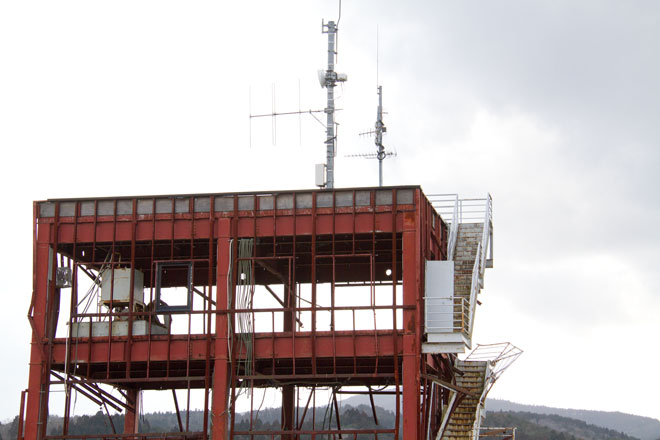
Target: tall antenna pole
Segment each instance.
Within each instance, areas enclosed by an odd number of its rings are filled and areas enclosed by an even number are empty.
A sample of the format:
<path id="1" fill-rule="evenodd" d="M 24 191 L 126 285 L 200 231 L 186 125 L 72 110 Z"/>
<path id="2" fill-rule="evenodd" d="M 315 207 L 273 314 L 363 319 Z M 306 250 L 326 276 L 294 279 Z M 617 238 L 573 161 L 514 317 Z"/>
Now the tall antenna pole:
<path id="1" fill-rule="evenodd" d="M 375 126 L 375 143 L 377 147 L 377 158 L 379 162 L 379 186 L 383 187 L 383 161 L 386 156 L 385 148 L 383 145 L 382 140 L 383 134 L 386 130 L 382 118 L 382 86 L 378 86 L 378 97 L 377 118 Z"/>
<path id="2" fill-rule="evenodd" d="M 334 105 L 334 91 L 336 76 L 334 69 L 336 34 L 337 29 L 334 22 L 330 21 L 327 26 L 328 40 L 328 65 L 326 73 L 327 105 L 326 109 L 327 117 L 327 140 L 326 138 L 327 154 L 326 160 L 327 166 L 327 187 L 331 189 L 334 187 L 334 159 L 336 151 L 335 142 L 336 144 L 334 114 L 335 110 Z"/>
<path id="3" fill-rule="evenodd" d="M 276 133 L 275 117 L 286 115 L 308 113 L 313 116 L 319 123 L 324 124 L 312 114 L 324 112 L 327 117 L 326 126 L 326 164 L 316 164 L 315 186 L 331 189 L 335 187 L 334 174 L 334 159 L 337 153 L 336 142 L 335 117 L 334 88 L 336 84 L 347 80 L 347 74 L 339 74 L 334 70 L 336 57 L 337 25 L 334 21 L 322 22 L 322 33 L 328 33 L 328 61 L 327 70 L 318 70 L 318 79 L 321 86 L 327 89 L 327 105 L 323 110 L 308 110 L 303 112 L 300 108 L 300 91 L 299 95 L 299 110 L 291 112 L 275 112 L 275 89 L 273 84 L 272 91 L 272 113 L 254 115 L 250 113 L 250 120 L 253 118 L 272 117 L 272 137 L 274 145 Z M 251 124 L 250 126 L 250 137 L 251 135 Z"/>
<path id="4" fill-rule="evenodd" d="M 337 28 L 334 21 L 330 21 L 326 24 L 323 24 L 322 32 L 328 34 L 328 64 L 322 84 L 327 90 L 327 106 L 324 111 L 327 115 L 326 130 L 326 188 L 330 189 L 334 188 L 334 159 L 336 155 L 336 144 L 335 121 L 334 116 L 335 112 L 334 97 L 334 88 L 337 82 L 341 82 L 346 81 L 347 77 L 342 74 L 338 75 L 334 70 L 335 59 L 336 55 L 336 40 Z"/>
<path id="5" fill-rule="evenodd" d="M 386 151 L 383 142 L 383 134 L 387 132 L 387 129 L 384 124 L 383 119 L 382 90 L 382 86 L 378 85 L 377 88 L 378 99 L 377 114 L 375 129 L 367 132 L 361 133 L 361 135 L 375 135 L 375 144 L 377 147 L 376 153 L 361 153 L 348 155 L 347 157 L 359 157 L 369 159 L 378 159 L 379 163 L 379 186 L 383 187 L 383 160 L 390 156 L 396 156 L 396 152 L 392 152 Z"/>

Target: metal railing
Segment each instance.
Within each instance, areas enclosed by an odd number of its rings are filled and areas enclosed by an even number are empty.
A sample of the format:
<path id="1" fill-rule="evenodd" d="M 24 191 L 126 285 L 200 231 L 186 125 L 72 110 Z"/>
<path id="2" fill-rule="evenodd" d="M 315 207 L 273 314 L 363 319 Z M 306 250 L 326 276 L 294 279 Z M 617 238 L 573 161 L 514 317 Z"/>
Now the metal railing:
<path id="1" fill-rule="evenodd" d="M 453 298 L 425 298 L 426 332 L 433 331 L 445 333 L 464 332 L 468 338 L 472 339 L 472 332 L 478 294 L 483 285 L 483 279 L 485 268 L 489 266 L 489 260 L 492 260 L 492 198 L 489 194 L 484 198 L 461 199 L 455 194 L 432 194 L 427 196 L 432 205 L 445 222 L 450 224 L 450 231 L 447 250 L 448 260 L 453 260 L 457 241 L 459 224 L 464 223 L 483 224 L 482 235 L 477 250 L 472 272 L 470 296 L 468 300 L 459 297 Z M 449 318 L 442 316 L 453 312 L 453 323 L 460 322 L 460 326 L 434 325 L 433 320 L 437 321 L 439 315 L 445 322 L 449 322 Z M 457 311 L 456 306 L 461 306 Z"/>
<path id="2" fill-rule="evenodd" d="M 489 256 L 491 261 L 493 256 L 492 254 L 493 250 L 492 241 L 492 199 L 489 193 L 486 199 L 483 224 L 484 224 L 481 243 L 480 255 L 480 276 L 483 277 L 485 269 L 487 266 L 487 254 L 490 250 Z"/>
<path id="3" fill-rule="evenodd" d="M 477 347 L 466 357 L 465 361 L 485 361 L 489 362 L 491 369 L 489 376 L 490 383 L 487 389 L 484 390 L 486 395 L 495 382 L 501 375 L 523 352 L 521 349 L 508 342 L 489 344 L 477 344 Z M 484 394 L 483 399 L 486 399 Z"/>
<path id="4" fill-rule="evenodd" d="M 445 222 L 450 225 L 450 233 L 448 243 L 448 260 L 452 260 L 454 256 L 459 224 L 464 223 L 484 223 L 484 227 L 488 226 L 489 230 L 488 234 L 492 239 L 492 198 L 489 193 L 486 198 L 473 198 L 459 199 L 457 194 L 428 194 L 427 197 L 433 207 Z M 487 242 L 482 239 L 482 243 Z"/>
<path id="5" fill-rule="evenodd" d="M 487 262 L 488 251 L 490 248 L 490 258 L 492 261 L 492 200 L 489 193 L 485 201 L 483 216 L 483 230 L 481 240 L 478 246 L 472 274 L 470 300 L 469 336 L 471 340 L 472 334 L 473 322 L 476 309 L 477 297 L 480 290 L 483 286 L 483 279 Z"/>
<path id="6" fill-rule="evenodd" d="M 447 333 L 462 332 L 469 335 L 469 319 L 470 307 L 467 299 L 463 297 L 451 297 L 437 298 L 425 297 L 425 319 L 426 333 Z"/>
<path id="7" fill-rule="evenodd" d="M 204 432 L 186 432 L 164 433 L 156 432 L 154 433 L 147 433 L 125 434 L 118 433 L 110 434 L 109 433 L 85 434 L 55 435 L 50 435 L 44 436 L 45 440 L 166 440 L 204 440 Z"/>
<path id="8" fill-rule="evenodd" d="M 443 219 L 446 223 L 450 223 L 455 219 L 460 223 L 478 223 L 482 221 L 488 208 L 488 203 L 491 199 L 490 194 L 485 198 L 469 198 L 459 199 L 458 194 L 427 194 L 427 197 L 436 211 Z"/>
<path id="9" fill-rule="evenodd" d="M 450 230 L 447 249 L 448 260 L 453 260 L 458 232 L 458 227 L 461 211 L 459 208 L 462 204 L 457 194 L 435 194 L 427 196 L 430 202 L 436 211 L 444 221 L 445 223 L 450 224 Z"/>
<path id="10" fill-rule="evenodd" d="M 515 440 L 516 427 L 479 427 L 479 438 L 485 438 L 495 440 Z"/>
<path id="11" fill-rule="evenodd" d="M 473 428 L 473 439 L 478 439 L 480 435 L 481 410 L 484 406 L 486 397 L 494 384 L 501 375 L 523 352 L 521 349 L 508 342 L 503 343 L 487 344 L 477 344 L 477 347 L 466 357 L 465 361 L 483 361 L 487 362 L 487 367 L 484 379 L 484 386 L 477 408 L 477 412 Z"/>

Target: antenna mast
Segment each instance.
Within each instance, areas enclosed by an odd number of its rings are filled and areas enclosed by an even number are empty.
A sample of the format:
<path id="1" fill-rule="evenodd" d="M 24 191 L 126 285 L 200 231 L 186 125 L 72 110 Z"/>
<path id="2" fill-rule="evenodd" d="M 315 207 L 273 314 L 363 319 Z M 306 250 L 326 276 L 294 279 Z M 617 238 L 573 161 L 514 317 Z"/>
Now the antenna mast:
<path id="1" fill-rule="evenodd" d="M 336 155 L 336 144 L 335 121 L 334 116 L 335 112 L 334 97 L 334 88 L 337 82 L 343 82 L 347 80 L 346 74 L 338 74 L 334 71 L 334 67 L 336 54 L 336 41 L 337 27 L 334 21 L 330 21 L 326 24 L 322 23 L 322 32 L 328 34 L 328 64 L 324 77 L 318 76 L 321 82 L 321 86 L 327 88 L 327 106 L 324 111 L 327 115 L 326 130 L 326 172 L 325 187 L 329 189 L 334 188 L 334 159 Z"/>
<path id="2" fill-rule="evenodd" d="M 375 143 L 377 147 L 377 158 L 379 162 L 379 186 L 383 186 L 383 161 L 386 156 L 385 148 L 382 142 L 382 136 L 385 131 L 386 133 L 386 128 L 382 120 L 382 86 L 378 86 L 378 97 L 377 118 L 375 126 Z"/>
<path id="3" fill-rule="evenodd" d="M 383 187 L 383 160 L 387 157 L 392 156 L 396 156 L 396 152 L 386 152 L 383 143 L 383 134 L 387 132 L 387 130 L 383 122 L 382 88 L 379 84 L 379 34 L 377 26 L 376 51 L 376 81 L 378 98 L 377 115 L 375 126 L 375 130 L 362 133 L 359 135 L 374 135 L 377 149 L 376 153 L 361 153 L 348 155 L 347 157 L 357 157 L 369 159 L 378 159 L 379 163 L 379 187 Z"/>
<path id="4" fill-rule="evenodd" d="M 387 157 L 392 156 L 396 156 L 396 152 L 385 151 L 385 148 L 383 144 L 383 134 L 387 132 L 387 130 L 383 122 L 382 91 L 382 86 L 377 86 L 378 99 L 377 116 L 374 130 L 362 133 L 360 135 L 375 135 L 375 144 L 377 147 L 376 153 L 361 153 L 348 155 L 345 157 L 356 157 L 368 159 L 378 159 L 379 163 L 379 186 L 383 186 L 383 160 Z"/>
<path id="5" fill-rule="evenodd" d="M 250 113 L 250 120 L 253 118 L 272 117 L 272 136 L 274 140 L 276 132 L 275 123 L 275 117 L 279 116 L 297 114 L 308 113 L 314 117 L 319 123 L 324 124 L 313 114 L 322 112 L 327 114 L 326 131 L 326 164 L 317 164 L 315 180 L 316 186 L 331 189 L 335 187 L 334 176 L 334 159 L 336 155 L 336 143 L 335 116 L 334 89 L 337 83 L 347 81 L 347 75 L 335 72 L 334 67 L 336 58 L 337 24 L 333 21 L 329 21 L 328 23 L 322 22 L 322 33 L 328 33 L 328 61 L 327 70 L 318 70 L 318 79 L 321 86 L 327 89 L 327 101 L 326 108 L 322 110 L 316 110 L 285 112 L 275 112 L 274 85 L 272 92 L 273 96 L 272 107 L 273 105 L 272 113 L 254 115 Z M 340 3 L 340 17 L 341 15 L 341 1 Z M 251 124 L 250 126 L 250 140 L 251 138 Z"/>

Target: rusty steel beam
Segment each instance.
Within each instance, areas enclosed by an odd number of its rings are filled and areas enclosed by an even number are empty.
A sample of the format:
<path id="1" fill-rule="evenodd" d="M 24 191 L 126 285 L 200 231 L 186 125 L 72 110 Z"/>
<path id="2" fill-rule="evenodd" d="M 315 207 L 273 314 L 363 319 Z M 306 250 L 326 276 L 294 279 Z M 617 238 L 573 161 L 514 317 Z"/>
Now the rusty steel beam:
<path id="1" fill-rule="evenodd" d="M 340 439 L 344 438 L 342 436 L 339 410 L 335 392 L 336 390 L 337 389 L 333 388 L 332 396 L 335 413 L 336 423 L 339 440 Z"/>
<path id="2" fill-rule="evenodd" d="M 296 332 L 295 342 L 291 343 L 291 337 L 280 333 L 257 333 L 254 337 L 254 355 L 256 359 L 289 358 L 295 353 L 299 358 L 311 358 L 314 349 L 317 357 L 332 357 L 333 351 L 337 357 L 353 357 L 354 347 L 361 357 L 390 356 L 394 353 L 393 338 L 399 341 L 398 346 L 400 356 L 403 337 L 400 331 L 394 332 L 390 331 L 330 332 L 317 332 L 316 338 L 309 332 Z M 185 339 L 155 339 L 153 336 L 151 340 L 135 340 L 133 344 L 133 362 L 166 361 L 169 353 L 171 360 L 185 360 L 188 355 L 188 347 Z M 84 341 L 90 343 L 79 346 L 76 358 L 69 360 L 80 364 L 92 365 L 107 361 L 107 338 L 89 341 L 85 337 Z M 203 337 L 190 342 L 191 359 L 202 360 L 206 359 L 206 342 Z M 64 365 L 66 358 L 66 340 L 55 340 L 52 361 L 56 365 Z M 121 351 L 112 350 L 111 363 L 124 362 L 125 359 Z M 121 339 L 117 338 L 114 344 L 123 346 Z M 378 348 L 373 344 L 374 340 L 380 341 Z M 241 354 L 244 350 L 238 344 L 237 349 Z"/>
<path id="3" fill-rule="evenodd" d="M 42 373 L 53 369 L 77 376 L 69 382 L 106 405 L 126 406 L 128 419 L 134 419 L 136 405 L 125 404 L 96 385 L 103 382 L 127 389 L 123 395 L 129 403 L 138 389 L 172 388 L 178 419 L 179 434 L 187 436 L 176 398 L 176 389 L 187 389 L 190 408 L 190 388 L 204 389 L 204 431 L 198 436 L 218 440 L 240 435 L 266 435 L 293 439 L 305 435 L 353 436 L 387 434 L 420 440 L 439 400 L 428 392 L 429 374 L 450 386 L 453 380 L 449 356 L 438 360 L 422 354 L 424 260 L 446 258 L 447 227 L 431 227 L 431 219 L 442 225 L 419 188 L 404 188 L 413 191 L 413 203 L 397 204 L 399 187 L 382 190 L 341 190 L 341 201 L 337 192 L 317 191 L 293 192 L 292 204 L 280 205 L 279 192 L 267 200 L 258 193 L 231 196 L 232 212 L 215 211 L 216 195 L 207 195 L 207 209 L 198 209 L 196 197 L 190 195 L 183 206 L 176 198 L 127 198 L 101 201 L 111 207 L 112 214 L 98 212 L 100 200 L 93 200 L 92 215 L 82 215 L 80 200 L 63 217 L 59 215 L 63 201 L 55 201 L 54 217 L 38 217 L 38 204 L 34 204 L 33 293 L 29 315 L 33 335 L 25 428 L 36 434 L 25 438 L 43 440 L 45 425 L 42 409 L 48 405 L 49 380 Z M 202 321 L 201 332 L 184 331 L 183 335 L 152 335 L 135 335 L 129 324 L 128 336 L 91 337 L 91 332 L 84 337 L 68 339 L 77 349 L 67 353 L 67 339 L 51 335 L 59 302 L 53 284 L 47 281 L 57 265 L 48 265 L 48 249 L 53 249 L 53 259 L 67 257 L 91 279 L 108 254 L 116 255 L 131 271 L 129 299 L 136 297 L 132 281 L 138 268 L 145 274 L 145 289 L 153 288 L 153 265 L 158 261 L 194 261 L 195 299 L 202 298 L 203 307 L 180 316 Z M 393 430 L 341 429 L 337 396 L 341 385 L 367 386 L 374 420 L 378 424 L 373 394 L 395 395 L 395 426 Z M 234 422 L 236 388 L 250 382 L 250 386 L 282 388 L 282 427 L 273 431 L 240 431 Z M 235 299 L 237 244 L 239 238 L 254 238 L 256 246 L 251 260 L 259 267 L 257 284 L 263 285 L 283 308 L 239 310 L 227 300 Z M 236 313 L 262 313 L 283 316 L 283 332 L 260 332 L 241 339 L 229 325 Z M 315 386 L 332 386 L 332 405 L 338 429 L 302 430 L 311 404 L 312 422 L 316 424 Z M 142 319 L 150 323 L 157 313 L 134 311 L 79 315 L 72 298 L 70 322 L 108 319 L 112 321 Z M 356 283 L 372 289 L 369 306 L 338 307 L 340 287 Z M 366 323 L 355 316 L 368 310 L 377 313 L 391 313 L 391 328 L 355 329 Z M 295 390 L 305 385 L 313 387 L 299 421 L 295 422 Z M 148 439 L 150 434 L 135 434 L 137 426 L 129 420 L 123 432 L 106 438 Z M 391 305 L 377 306 L 376 288 L 391 285 Z M 353 314 L 352 330 L 336 330 L 342 321 L 341 313 Z M 284 284 L 285 296 L 281 300 L 267 283 Z M 309 331 L 300 331 L 303 321 L 298 312 L 312 322 Z M 253 372 L 243 369 L 247 358 L 254 362 Z M 300 208 L 298 195 L 312 198 L 304 202 L 307 208 Z M 330 329 L 317 327 L 329 315 Z M 374 391 L 371 386 L 393 386 L 390 390 Z M 296 301 L 306 301 L 310 307 L 301 307 Z M 356 193 L 362 192 L 359 206 Z M 388 267 L 392 275 L 383 275 Z"/>
<path id="4" fill-rule="evenodd" d="M 305 419 L 309 406 L 310 403 L 314 394 L 315 390 L 313 387 L 310 393 L 308 398 L 302 415 L 296 429 L 299 430 L 301 429 L 304 423 Z"/>
<path id="5" fill-rule="evenodd" d="M 193 286 L 192 290 L 195 293 L 204 299 L 204 300 L 212 302 L 210 303 L 215 306 L 216 304 L 214 300 L 208 297 L 201 291 L 200 290 Z"/>
<path id="6" fill-rule="evenodd" d="M 17 440 L 21 440 L 24 438 L 23 435 L 24 419 L 25 401 L 27 390 L 23 390 L 21 393 L 20 404 L 18 419 L 17 436 Z"/>
<path id="7" fill-rule="evenodd" d="M 100 407 L 103 403 L 103 401 L 92 394 L 82 387 L 72 383 L 66 380 L 61 376 L 53 372 L 50 373 L 56 377 L 60 380 L 62 384 L 66 384 L 70 386 L 74 389 L 79 392 Z"/>
<path id="8" fill-rule="evenodd" d="M 224 440 L 228 428 L 227 405 L 229 393 L 229 381 L 230 375 L 228 345 L 229 340 L 228 329 L 228 316 L 224 314 L 216 314 L 214 365 L 213 376 L 212 425 L 211 440 Z M 216 299 L 216 304 L 227 304 L 229 291 L 229 265 L 232 245 L 236 246 L 232 241 L 232 230 L 230 221 L 221 219 L 218 223 L 218 233 L 221 238 L 218 239 L 217 250 L 218 257 Z"/>
<path id="9" fill-rule="evenodd" d="M 443 380 L 435 376 L 428 374 L 423 374 L 422 377 L 429 380 L 434 382 L 443 387 L 474 398 L 479 399 L 481 398 L 481 395 L 475 393 L 467 389 Z"/>
<path id="10" fill-rule="evenodd" d="M 378 419 L 376 412 L 376 409 L 372 392 L 371 387 L 368 387 L 368 395 L 369 395 L 372 412 L 375 424 L 377 425 L 379 424 Z"/>
<path id="11" fill-rule="evenodd" d="M 124 425 L 123 432 L 126 434 L 134 434 L 138 432 L 139 418 L 139 390 L 135 388 L 126 388 L 126 409 L 124 419 Z"/>
<path id="12" fill-rule="evenodd" d="M 175 390 L 173 389 L 172 388 L 172 393 L 176 412 L 177 420 L 180 432 L 184 432 L 182 421 L 179 408 L 178 401 Z"/>
<path id="13" fill-rule="evenodd" d="M 392 216 L 390 211 L 381 211 L 373 214 L 369 212 L 354 215 L 355 229 L 353 231 L 353 216 L 338 217 L 333 231 L 332 219 L 333 213 L 317 214 L 322 217 L 313 222 L 310 215 L 298 215 L 295 230 L 293 226 L 293 217 L 261 217 L 252 218 L 244 217 L 237 219 L 238 237 L 254 237 L 253 231 L 256 224 L 258 237 L 271 237 L 270 230 L 276 229 L 278 237 L 343 234 L 374 233 L 372 216 L 376 216 L 377 232 L 382 233 L 400 232 L 398 225 L 403 219 L 403 212 L 398 212 L 396 230 L 387 220 Z M 208 219 L 197 219 L 194 232 L 192 226 L 192 218 L 181 218 L 177 217 L 172 220 L 160 220 L 155 222 L 155 231 L 145 225 L 151 222 L 150 216 L 142 216 L 137 222 L 136 241 L 146 241 L 166 239 L 170 240 L 188 238 L 192 235 L 193 239 L 208 239 Z M 61 243 L 70 244 L 74 242 L 74 230 L 78 229 L 77 242 L 90 242 L 95 239 L 100 242 L 131 241 L 132 229 L 129 224 L 123 222 L 113 226 L 113 222 L 100 220 L 95 223 L 82 221 L 76 227 L 71 223 L 63 222 L 58 237 Z M 49 243 L 53 234 L 49 231 L 39 237 L 40 242 Z M 317 223 L 315 233 L 312 223 Z M 46 225 L 50 221 L 41 219 Z"/>

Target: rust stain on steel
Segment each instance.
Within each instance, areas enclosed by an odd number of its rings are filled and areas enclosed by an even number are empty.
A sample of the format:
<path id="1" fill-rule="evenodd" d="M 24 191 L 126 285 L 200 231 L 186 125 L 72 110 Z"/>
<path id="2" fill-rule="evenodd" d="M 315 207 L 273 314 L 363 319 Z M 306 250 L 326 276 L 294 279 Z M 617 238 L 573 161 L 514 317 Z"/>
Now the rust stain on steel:
<path id="1" fill-rule="evenodd" d="M 392 435 L 421 440 L 430 419 L 432 432 L 439 427 L 429 408 L 439 408 L 443 395 L 429 392 L 430 381 L 421 379 L 421 371 L 436 371 L 440 380 L 452 383 L 451 355 L 426 356 L 420 352 L 422 337 L 420 308 L 424 260 L 446 257 L 447 227 L 439 217 L 432 223 L 428 214 L 434 210 L 418 186 L 335 190 L 58 200 L 34 203 L 34 296 L 31 311 L 33 342 L 25 415 L 25 438 L 42 440 L 48 431 L 45 407 L 58 396 L 50 393 L 50 372 L 63 379 L 65 371 L 77 388 L 96 391 L 89 395 L 105 404 L 119 405 L 101 387 L 114 386 L 121 390 L 126 405 L 138 407 L 136 390 L 171 389 L 188 396 L 193 389 L 203 390 L 203 432 L 184 434 L 189 437 L 220 439 L 262 435 L 270 437 Z M 92 278 L 117 268 L 130 269 L 130 307 L 85 311 L 76 302 L 60 307 L 47 280 L 61 263 Z M 320 388 L 332 388 L 336 393 L 349 394 L 353 388 L 342 390 L 342 386 L 358 387 L 368 394 L 384 387 L 396 400 L 394 429 L 342 429 L 336 398 L 332 402 L 334 428 L 320 427 L 323 416 L 317 409 L 325 397 L 318 394 Z M 156 312 L 156 279 L 159 262 L 188 262 L 191 271 L 187 276 L 165 278 L 160 288 L 185 287 L 184 280 L 192 280 L 192 306 L 171 312 Z M 113 323 L 146 321 L 144 333 L 129 325 L 127 333 L 109 329 L 109 336 L 87 335 L 47 335 L 43 319 L 57 312 L 72 324 L 103 321 Z M 254 423 L 260 402 L 239 395 L 239 387 L 266 388 L 281 393 L 284 409 L 280 428 L 263 430 Z M 136 434 L 137 425 L 127 420 L 120 434 L 103 436 L 108 439 L 147 438 L 148 434 Z M 179 430 L 187 429 L 189 415 L 175 393 Z M 85 294 L 76 275 L 71 290 L 78 301 Z M 235 411 L 249 406 L 248 417 L 239 423 Z M 136 269 L 143 274 L 144 286 L 134 287 Z M 239 255 L 247 242 L 251 247 L 251 255 Z M 298 400 L 306 401 L 304 412 L 295 409 Z M 64 432 L 51 438 L 73 438 Z M 169 330 L 162 320 L 172 317 Z M 168 438 L 178 438 L 176 433 L 167 433 Z"/>

